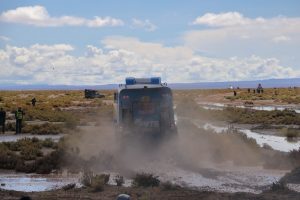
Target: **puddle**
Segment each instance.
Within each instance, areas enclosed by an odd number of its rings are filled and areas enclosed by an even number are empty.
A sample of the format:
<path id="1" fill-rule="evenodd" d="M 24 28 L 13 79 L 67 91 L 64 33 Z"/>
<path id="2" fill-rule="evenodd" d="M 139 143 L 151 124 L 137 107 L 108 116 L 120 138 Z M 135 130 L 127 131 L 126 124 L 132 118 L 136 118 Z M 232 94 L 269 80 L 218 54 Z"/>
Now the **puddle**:
<path id="1" fill-rule="evenodd" d="M 300 192 L 300 184 L 287 184 L 287 187 L 292 190 L 298 192 Z"/>
<path id="2" fill-rule="evenodd" d="M 223 110 L 223 107 L 213 106 L 203 105 L 205 106 L 200 106 L 204 109 L 209 110 Z"/>
<path id="3" fill-rule="evenodd" d="M 272 147 L 272 149 L 280 151 L 287 152 L 294 150 L 298 150 L 300 147 L 300 141 L 294 142 L 290 142 L 286 140 L 286 137 L 270 135 L 263 135 L 257 132 L 247 129 L 240 129 L 238 128 L 239 131 L 247 135 L 248 138 L 252 138 L 256 140 L 257 144 L 263 147 L 264 143 Z M 217 133 L 219 134 L 224 133 L 228 130 L 228 128 L 223 126 L 217 126 L 209 123 L 201 124 L 195 122 L 194 124 L 199 128 L 203 128 L 207 130 L 213 130 Z"/>
<path id="4" fill-rule="evenodd" d="M 77 186 L 79 186 L 78 181 L 79 183 L 79 178 L 75 176 L 73 177 L 63 177 L 60 175 L 43 175 L 29 174 L 18 173 L 14 174 L 0 174 L 0 189 L 11 190 L 29 192 L 47 191 L 49 190 L 58 189 L 68 184 L 73 183 L 77 183 Z"/>
<path id="5" fill-rule="evenodd" d="M 290 110 L 294 110 L 296 113 L 300 113 L 300 108 L 295 106 L 256 106 L 248 107 L 250 106 L 237 105 L 232 107 L 240 108 L 244 108 L 256 110 L 267 111 L 272 111 L 277 110 L 282 111 L 286 109 Z M 199 104 L 203 109 L 210 110 L 222 110 L 226 107 L 230 107 L 232 105 L 228 105 L 220 103 L 203 103 L 205 104 L 200 103 Z"/>
<path id="6" fill-rule="evenodd" d="M 39 135 L 23 134 L 20 134 L 16 135 L 0 135 L 0 142 L 16 142 L 18 140 L 25 138 L 35 138 L 33 137 L 40 139 L 40 140 L 44 140 L 48 138 L 52 139 L 54 142 L 58 142 L 64 135 L 65 134 L 51 135 Z"/>
<path id="7" fill-rule="evenodd" d="M 286 137 L 275 136 L 271 135 L 262 135 L 256 132 L 249 130 L 245 129 L 241 129 L 240 131 L 246 134 L 248 138 L 252 138 L 256 140 L 257 144 L 258 144 L 262 147 L 265 143 L 266 144 L 270 146 L 275 150 L 287 152 L 294 150 L 298 150 L 300 147 L 300 143 L 299 141 L 294 143 L 292 142 L 288 142 L 286 139 Z"/>
<path id="8" fill-rule="evenodd" d="M 278 181 L 282 177 L 288 172 L 285 170 L 274 170 L 264 169 L 261 167 L 238 167 L 231 164 L 227 164 L 217 165 L 213 164 L 209 165 L 209 168 L 203 168 L 196 171 L 188 170 L 170 163 L 163 163 L 154 161 L 154 162 L 149 163 L 140 170 L 144 172 L 149 172 L 159 176 L 160 180 L 164 182 L 167 181 L 186 187 L 193 188 L 199 190 L 209 191 L 228 192 L 243 192 L 260 193 L 274 182 Z M 214 176 L 208 176 L 212 174 Z"/>
<path id="9" fill-rule="evenodd" d="M 206 131 L 207 130 L 211 129 L 217 133 L 222 133 L 228 130 L 228 128 L 224 127 L 217 126 L 207 123 L 205 123 L 203 127 Z M 198 127 L 199 129 L 199 126 Z"/>
<path id="10" fill-rule="evenodd" d="M 199 173 L 196 173 L 179 169 L 169 173 L 169 176 L 173 177 L 173 181 L 178 183 L 189 187 L 193 187 L 199 189 L 216 191 L 225 192 L 244 192 L 259 193 L 274 182 L 278 181 L 287 171 L 280 171 L 266 170 L 256 167 L 251 168 L 241 167 L 242 168 L 232 170 L 222 171 L 215 170 L 215 172 L 210 172 L 218 175 L 214 178 L 208 178 Z"/>

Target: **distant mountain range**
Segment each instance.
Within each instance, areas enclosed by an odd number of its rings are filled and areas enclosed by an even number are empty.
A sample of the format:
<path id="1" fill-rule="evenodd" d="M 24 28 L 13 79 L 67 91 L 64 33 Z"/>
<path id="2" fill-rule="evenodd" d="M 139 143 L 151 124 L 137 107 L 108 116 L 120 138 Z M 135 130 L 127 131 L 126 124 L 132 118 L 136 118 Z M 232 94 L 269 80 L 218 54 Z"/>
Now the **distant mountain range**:
<path id="1" fill-rule="evenodd" d="M 255 88 L 260 82 L 264 88 L 272 88 L 277 87 L 275 88 L 290 87 L 300 87 L 300 78 L 292 78 L 290 79 L 269 79 L 265 80 L 243 81 L 221 82 L 210 82 L 188 83 L 172 83 L 167 85 L 173 89 L 211 89 L 235 87 L 246 88 Z M 107 90 L 116 89 L 118 88 L 118 84 L 94 85 L 16 85 L 4 85 L 0 85 L 0 90 L 81 90 L 86 89 Z"/>

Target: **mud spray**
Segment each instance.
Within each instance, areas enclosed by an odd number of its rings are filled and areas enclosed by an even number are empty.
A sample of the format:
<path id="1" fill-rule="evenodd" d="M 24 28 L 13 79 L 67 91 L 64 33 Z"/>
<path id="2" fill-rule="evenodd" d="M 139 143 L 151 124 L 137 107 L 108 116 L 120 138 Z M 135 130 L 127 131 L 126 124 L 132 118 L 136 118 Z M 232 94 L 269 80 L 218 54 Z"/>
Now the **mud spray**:
<path id="1" fill-rule="evenodd" d="M 161 177 L 167 180 L 171 179 L 176 182 L 177 178 L 183 176 L 185 172 L 189 172 L 197 174 L 203 177 L 216 177 L 218 174 L 227 172 L 236 166 L 251 166 L 260 167 L 263 165 L 264 157 L 262 151 L 252 142 L 246 142 L 245 138 L 232 134 L 216 134 L 203 129 L 199 129 L 196 125 L 192 123 L 192 118 L 181 118 L 179 112 L 178 123 L 178 136 L 170 139 L 158 142 L 159 143 L 149 145 L 148 141 L 125 140 L 126 142 L 120 140 L 115 133 L 112 120 L 106 118 L 99 120 L 97 126 L 83 126 L 76 137 L 72 137 L 68 140 L 68 144 L 71 149 L 77 149 L 78 156 L 81 158 L 76 162 L 85 162 L 78 165 L 84 164 L 85 167 L 97 173 L 109 172 L 119 174 L 128 178 L 132 177 L 137 173 L 152 173 Z"/>

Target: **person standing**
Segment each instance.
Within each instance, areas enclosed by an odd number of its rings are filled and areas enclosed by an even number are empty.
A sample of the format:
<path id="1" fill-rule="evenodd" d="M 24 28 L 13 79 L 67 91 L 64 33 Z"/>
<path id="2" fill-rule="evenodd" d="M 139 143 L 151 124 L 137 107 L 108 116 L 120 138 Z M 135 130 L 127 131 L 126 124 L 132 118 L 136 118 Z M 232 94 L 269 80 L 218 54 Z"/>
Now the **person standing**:
<path id="1" fill-rule="evenodd" d="M 17 134 L 21 133 L 22 127 L 22 123 L 23 117 L 25 114 L 23 110 L 22 110 L 20 106 L 16 112 L 15 111 L 16 125 L 16 134 Z"/>
<path id="2" fill-rule="evenodd" d="M 35 106 L 36 102 L 36 98 L 34 97 L 31 101 L 33 108 Z"/>
<path id="3" fill-rule="evenodd" d="M 6 112 L 2 109 L 4 108 L 0 108 L 0 126 L 2 126 L 2 132 L 4 135 L 5 131 L 5 126 L 6 116 Z"/>

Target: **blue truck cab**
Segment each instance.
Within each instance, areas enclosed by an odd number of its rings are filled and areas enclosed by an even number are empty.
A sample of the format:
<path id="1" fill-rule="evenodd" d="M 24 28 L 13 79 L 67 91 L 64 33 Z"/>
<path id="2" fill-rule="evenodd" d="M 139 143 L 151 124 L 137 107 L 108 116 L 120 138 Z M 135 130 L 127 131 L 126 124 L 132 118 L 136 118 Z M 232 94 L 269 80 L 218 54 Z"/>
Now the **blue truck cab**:
<path id="1" fill-rule="evenodd" d="M 161 83 L 160 77 L 146 78 L 135 78 L 131 77 L 125 79 L 125 84 L 120 84 L 117 91 L 114 96 L 114 119 L 118 130 L 118 134 L 124 135 L 141 136 L 159 137 L 177 133 L 177 131 L 174 119 L 173 102 L 172 92 L 166 83 Z"/>

